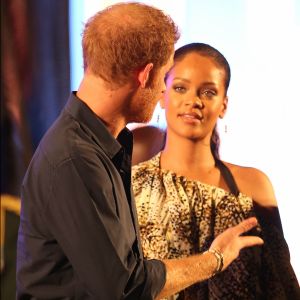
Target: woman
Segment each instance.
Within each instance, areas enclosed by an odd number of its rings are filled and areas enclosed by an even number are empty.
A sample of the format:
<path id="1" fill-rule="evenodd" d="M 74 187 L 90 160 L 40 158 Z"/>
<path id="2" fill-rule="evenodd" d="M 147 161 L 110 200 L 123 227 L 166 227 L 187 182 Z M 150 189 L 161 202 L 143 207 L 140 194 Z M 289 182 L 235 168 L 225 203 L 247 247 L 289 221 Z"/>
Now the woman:
<path id="1" fill-rule="evenodd" d="M 178 295 L 174 295 L 174 299 L 300 299 L 299 286 L 289 260 L 289 251 L 284 239 L 272 184 L 264 173 L 257 169 L 244 167 L 221 161 L 218 153 L 219 139 L 216 128 L 218 118 L 223 118 L 226 112 L 228 103 L 227 92 L 230 80 L 230 67 L 224 56 L 217 50 L 206 44 L 195 43 L 183 46 L 175 52 L 174 65 L 167 75 L 165 96 L 160 105 L 165 108 L 167 123 L 167 135 L 164 149 L 150 160 L 133 167 L 133 189 L 136 200 L 144 255 L 148 258 L 157 258 L 162 259 L 184 257 L 207 250 L 215 236 L 246 218 L 255 215 L 259 218 L 260 226 L 253 234 L 261 236 L 265 242 L 263 247 L 255 247 L 243 250 L 238 258 L 226 270 L 203 283 L 195 285 L 183 291 Z"/>

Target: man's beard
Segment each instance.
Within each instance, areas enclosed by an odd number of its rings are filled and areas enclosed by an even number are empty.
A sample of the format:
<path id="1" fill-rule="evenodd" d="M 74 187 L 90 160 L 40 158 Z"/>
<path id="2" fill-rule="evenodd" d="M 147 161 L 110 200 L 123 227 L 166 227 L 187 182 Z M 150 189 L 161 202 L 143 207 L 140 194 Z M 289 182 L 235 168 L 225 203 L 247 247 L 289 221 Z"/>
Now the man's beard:
<path id="1" fill-rule="evenodd" d="M 135 95 L 135 99 L 132 101 L 130 106 L 128 109 L 128 119 L 129 123 L 133 122 L 140 123 L 146 123 L 150 121 L 152 117 L 155 107 L 158 101 L 155 101 L 155 95 L 157 94 L 153 88 L 148 88 L 141 90 Z"/>

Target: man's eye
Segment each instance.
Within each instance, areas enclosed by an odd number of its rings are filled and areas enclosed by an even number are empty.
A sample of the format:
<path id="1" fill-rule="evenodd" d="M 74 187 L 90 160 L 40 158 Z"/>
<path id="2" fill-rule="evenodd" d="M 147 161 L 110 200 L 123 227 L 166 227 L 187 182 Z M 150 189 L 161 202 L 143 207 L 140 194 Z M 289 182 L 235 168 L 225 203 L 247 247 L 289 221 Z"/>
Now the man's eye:
<path id="1" fill-rule="evenodd" d="M 174 86 L 173 88 L 176 92 L 181 93 L 185 92 L 186 90 L 184 87 L 180 86 Z"/>

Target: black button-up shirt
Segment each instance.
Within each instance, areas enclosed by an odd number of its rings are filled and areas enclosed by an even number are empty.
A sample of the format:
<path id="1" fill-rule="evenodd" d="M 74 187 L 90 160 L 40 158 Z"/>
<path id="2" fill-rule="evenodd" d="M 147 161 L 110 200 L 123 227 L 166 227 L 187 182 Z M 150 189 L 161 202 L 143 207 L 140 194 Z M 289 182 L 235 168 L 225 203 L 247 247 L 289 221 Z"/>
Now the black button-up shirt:
<path id="1" fill-rule="evenodd" d="M 99 118 L 91 111 L 87 105 L 72 94 L 60 116 L 43 138 L 34 156 L 23 181 L 21 215 L 18 242 L 17 269 L 17 299 L 103 299 L 107 300 L 128 299 L 153 299 L 163 287 L 165 282 L 165 266 L 161 261 L 155 260 L 144 261 L 140 243 L 135 205 L 131 190 L 131 164 L 132 136 L 128 129 L 124 129 L 119 135 L 116 141 Z"/>

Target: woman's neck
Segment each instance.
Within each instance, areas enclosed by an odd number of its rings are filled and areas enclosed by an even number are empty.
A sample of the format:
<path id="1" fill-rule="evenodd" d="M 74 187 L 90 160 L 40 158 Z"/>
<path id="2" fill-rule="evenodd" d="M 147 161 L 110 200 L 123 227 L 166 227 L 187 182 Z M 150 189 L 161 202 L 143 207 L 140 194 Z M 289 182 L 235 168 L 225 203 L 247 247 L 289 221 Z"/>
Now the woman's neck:
<path id="1" fill-rule="evenodd" d="M 211 151 L 209 139 L 207 138 L 203 140 L 194 141 L 186 138 L 176 136 L 176 137 L 171 134 L 167 134 L 166 144 L 164 150 L 162 151 L 160 164 L 162 169 L 170 170 L 180 175 L 188 177 L 186 178 L 203 180 L 208 182 L 212 181 L 214 182 L 219 179 L 219 171 L 215 165 L 215 160 Z M 217 176 L 218 178 L 213 179 L 212 176 L 214 177 Z"/>
<path id="2" fill-rule="evenodd" d="M 175 136 L 172 133 L 167 135 L 166 144 L 160 158 L 160 165 L 162 169 L 169 170 L 190 180 L 200 181 L 207 184 L 220 187 L 226 190 L 230 190 L 223 178 L 219 168 L 216 165 L 215 159 L 210 148 L 210 136 L 207 137 L 202 140 L 194 141 L 183 137 Z"/>

